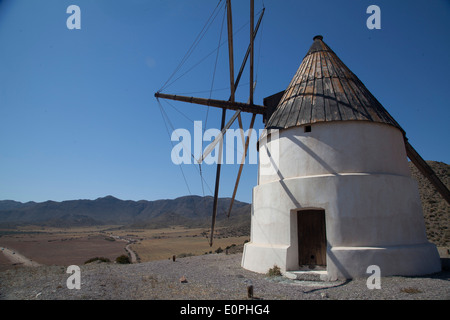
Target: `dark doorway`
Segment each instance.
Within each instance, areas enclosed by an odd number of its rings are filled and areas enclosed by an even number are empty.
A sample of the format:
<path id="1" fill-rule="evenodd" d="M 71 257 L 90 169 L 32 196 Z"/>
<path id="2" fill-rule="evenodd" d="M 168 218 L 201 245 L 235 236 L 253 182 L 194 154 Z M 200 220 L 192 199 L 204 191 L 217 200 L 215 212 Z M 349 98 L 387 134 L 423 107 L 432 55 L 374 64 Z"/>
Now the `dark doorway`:
<path id="1" fill-rule="evenodd" d="M 316 266 L 326 266 L 326 238 L 325 215 L 325 211 L 321 209 L 307 209 L 298 211 L 297 222 L 298 220 L 298 241 L 299 263 L 300 267 L 306 265 L 313 269 Z"/>

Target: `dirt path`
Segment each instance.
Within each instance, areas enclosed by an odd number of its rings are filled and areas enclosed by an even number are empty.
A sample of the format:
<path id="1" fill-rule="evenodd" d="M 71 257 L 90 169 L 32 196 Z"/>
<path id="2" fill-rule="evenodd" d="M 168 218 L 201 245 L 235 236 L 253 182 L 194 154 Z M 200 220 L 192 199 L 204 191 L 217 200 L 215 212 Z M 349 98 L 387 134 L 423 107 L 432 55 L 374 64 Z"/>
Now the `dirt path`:
<path id="1" fill-rule="evenodd" d="M 2 247 L 1 250 L 2 254 L 7 258 L 14 264 L 21 264 L 24 266 L 35 267 L 40 266 L 40 264 L 27 258 L 14 250 L 8 248 Z"/>
<path id="2" fill-rule="evenodd" d="M 137 257 L 134 251 L 130 248 L 130 244 L 129 244 L 124 248 L 128 251 L 129 255 L 130 253 L 131 263 L 136 263 L 137 261 Z"/>
<path id="3" fill-rule="evenodd" d="M 131 260 L 131 263 L 137 263 L 138 261 L 136 253 L 131 249 L 130 245 L 134 243 L 135 242 L 133 239 L 129 239 L 124 237 L 118 236 L 114 236 L 114 238 L 118 240 L 127 242 L 127 245 L 125 246 L 125 250 L 128 252 Z"/>

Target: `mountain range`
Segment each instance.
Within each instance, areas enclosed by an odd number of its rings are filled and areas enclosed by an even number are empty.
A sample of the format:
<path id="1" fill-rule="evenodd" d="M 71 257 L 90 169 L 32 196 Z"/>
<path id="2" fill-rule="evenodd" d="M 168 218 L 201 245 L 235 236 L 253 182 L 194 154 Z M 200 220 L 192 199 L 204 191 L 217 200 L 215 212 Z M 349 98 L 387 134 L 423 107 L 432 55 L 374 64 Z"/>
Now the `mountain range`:
<path id="1" fill-rule="evenodd" d="M 172 225 L 183 225 L 189 227 L 199 226 L 204 227 L 210 225 L 213 205 L 213 197 L 185 196 L 174 199 L 150 201 L 143 200 L 137 201 L 121 200 L 111 196 L 107 196 L 93 200 L 73 200 L 58 202 L 52 201 L 23 203 L 10 200 L 0 201 L 0 227 L 13 227 L 18 225 L 29 224 L 59 227 L 65 227 L 112 224 L 139 227 L 164 227 Z M 450 206 L 423 175 L 419 171 L 410 161 L 411 176 L 417 181 L 423 209 L 428 239 L 437 245 L 450 246 Z M 251 204 L 235 201 L 229 220 L 226 216 L 231 198 L 220 198 L 218 202 L 217 223 L 226 226 L 241 226 L 249 230 L 251 208 Z M 450 187 L 450 166 L 444 162 L 427 161 L 434 171 L 444 184 Z"/>
<path id="2" fill-rule="evenodd" d="M 138 201 L 126 200 L 121 200 L 112 196 L 107 196 L 92 200 L 71 200 L 59 202 L 52 201 L 23 203 L 10 200 L 0 201 L 0 226 L 6 227 L 26 224 L 30 224 L 59 227 L 114 224 L 152 227 L 160 227 L 172 225 L 202 226 L 210 223 L 213 205 L 213 197 L 187 196 L 171 199 L 151 201 L 142 200 Z M 240 223 L 250 220 L 251 204 L 235 201 L 229 220 L 226 215 L 230 204 L 231 198 L 218 198 L 217 221 L 227 221 L 235 223 Z"/>

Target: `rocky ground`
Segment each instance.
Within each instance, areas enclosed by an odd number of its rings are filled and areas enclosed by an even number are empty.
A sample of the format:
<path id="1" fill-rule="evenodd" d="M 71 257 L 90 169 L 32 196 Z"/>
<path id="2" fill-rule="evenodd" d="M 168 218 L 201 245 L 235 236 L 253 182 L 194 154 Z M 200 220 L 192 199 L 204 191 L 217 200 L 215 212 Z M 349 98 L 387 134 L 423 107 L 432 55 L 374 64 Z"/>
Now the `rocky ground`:
<path id="1" fill-rule="evenodd" d="M 241 268 L 240 263 L 242 255 L 222 253 L 176 259 L 125 265 L 110 263 L 94 263 L 81 266 L 81 280 L 80 289 L 68 289 L 67 280 L 72 275 L 66 272 L 68 267 L 58 266 L 20 267 L 8 270 L 0 273 L 0 299 L 5 300 L 186 300 L 249 300 L 246 288 L 253 285 L 253 298 L 263 300 L 410 300 L 450 300 L 450 274 L 448 270 L 433 275 L 417 277 L 381 277 L 381 289 L 367 289 L 367 278 L 333 282 L 291 280 L 282 276 L 270 276 L 251 272 Z"/>

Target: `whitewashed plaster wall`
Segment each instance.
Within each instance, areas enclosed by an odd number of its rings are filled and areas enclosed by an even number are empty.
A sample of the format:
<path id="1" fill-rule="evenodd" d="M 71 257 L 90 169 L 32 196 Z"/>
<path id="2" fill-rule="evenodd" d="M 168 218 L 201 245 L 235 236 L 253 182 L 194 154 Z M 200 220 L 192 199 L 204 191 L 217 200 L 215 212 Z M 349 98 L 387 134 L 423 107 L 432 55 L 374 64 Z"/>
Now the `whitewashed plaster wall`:
<path id="1" fill-rule="evenodd" d="M 388 125 L 369 122 L 350 121 L 346 122 L 320 123 L 312 125 L 311 132 L 304 132 L 304 127 L 295 127 L 261 138 L 259 143 L 260 163 L 258 184 L 253 191 L 251 242 L 245 245 L 242 263 L 244 268 L 258 272 L 266 272 L 276 264 L 284 271 L 298 269 L 297 211 L 306 208 L 320 208 L 325 210 L 327 246 L 327 272 L 330 279 L 359 277 L 364 275 L 368 266 L 372 264 L 379 265 L 383 275 L 393 274 L 406 275 L 433 273 L 441 269 L 436 247 L 427 241 L 420 199 L 416 182 L 410 176 L 402 134 L 398 129 Z"/>

